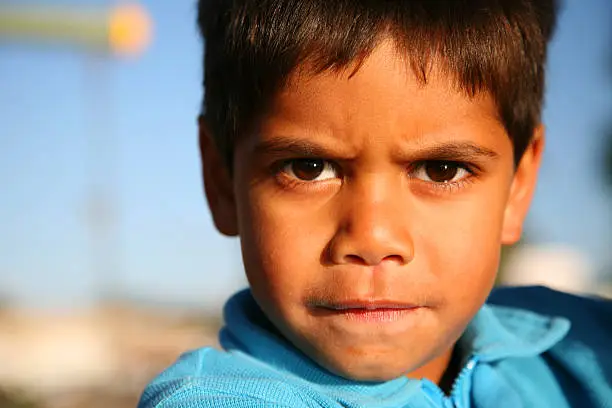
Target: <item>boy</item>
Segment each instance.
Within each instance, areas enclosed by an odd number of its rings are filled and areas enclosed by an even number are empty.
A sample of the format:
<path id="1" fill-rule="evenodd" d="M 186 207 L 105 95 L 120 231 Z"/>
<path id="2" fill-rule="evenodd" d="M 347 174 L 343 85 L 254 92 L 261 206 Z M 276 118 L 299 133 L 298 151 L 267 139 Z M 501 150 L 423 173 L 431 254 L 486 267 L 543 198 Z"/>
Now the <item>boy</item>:
<path id="1" fill-rule="evenodd" d="M 534 188 L 544 142 L 544 132 L 540 120 L 547 43 L 553 31 L 556 11 L 552 0 L 443 0 L 200 0 L 199 25 L 206 41 L 204 113 L 200 121 L 200 140 L 206 195 L 217 230 L 226 235 L 239 236 L 250 289 L 235 295 L 225 306 L 226 325 L 219 336 L 225 352 L 205 348 L 188 353 L 147 387 L 140 402 L 141 408 L 250 407 L 612 407 L 609 302 L 574 297 L 539 288 L 498 291 L 488 301 L 506 306 L 485 304 L 494 284 L 501 245 L 517 242 Z"/>

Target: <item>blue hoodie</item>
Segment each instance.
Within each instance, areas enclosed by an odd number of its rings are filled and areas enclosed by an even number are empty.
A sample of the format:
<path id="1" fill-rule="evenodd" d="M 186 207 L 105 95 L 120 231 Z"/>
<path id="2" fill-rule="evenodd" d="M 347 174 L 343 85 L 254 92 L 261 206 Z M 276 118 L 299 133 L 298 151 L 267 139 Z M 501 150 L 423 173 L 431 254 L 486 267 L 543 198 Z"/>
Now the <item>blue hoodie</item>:
<path id="1" fill-rule="evenodd" d="M 238 293 L 227 302 L 224 312 L 226 324 L 220 334 L 221 344 L 225 351 L 203 348 L 185 354 L 172 366 L 155 379 L 144 391 L 138 408 L 271 407 L 294 407 L 359 408 L 363 407 L 398 408 L 612 408 L 612 302 L 578 297 L 542 288 L 496 290 L 468 326 L 458 343 L 463 356 L 463 368 L 447 397 L 436 384 L 426 380 L 414 380 L 403 377 L 380 383 L 367 383 L 348 380 L 334 375 L 319 366 L 274 332 L 248 290 Z"/>

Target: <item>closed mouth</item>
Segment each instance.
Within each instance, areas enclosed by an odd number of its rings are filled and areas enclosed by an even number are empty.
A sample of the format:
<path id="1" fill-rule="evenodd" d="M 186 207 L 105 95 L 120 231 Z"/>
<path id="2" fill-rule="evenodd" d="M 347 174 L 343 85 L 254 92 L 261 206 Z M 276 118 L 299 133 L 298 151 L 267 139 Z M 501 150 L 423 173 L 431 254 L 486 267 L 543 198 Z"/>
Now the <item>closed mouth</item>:
<path id="1" fill-rule="evenodd" d="M 332 302 L 323 302 L 313 306 L 333 310 L 339 311 L 348 310 L 365 310 L 369 311 L 386 309 L 391 310 L 412 309 L 420 307 L 419 305 L 410 303 L 386 300 L 346 300 L 348 301 Z"/>
<path id="2" fill-rule="evenodd" d="M 363 322 L 370 322 L 381 323 L 397 321 L 422 308 L 423 306 L 414 304 L 401 302 L 384 300 L 372 301 L 354 300 L 356 301 L 328 302 L 312 305 L 311 309 L 313 313 L 319 316 L 336 317 L 343 317 L 349 320 Z"/>
<path id="3" fill-rule="evenodd" d="M 415 305 L 391 304 L 371 304 L 367 303 L 365 304 L 340 304 L 334 305 L 324 306 L 322 307 L 332 310 L 343 311 L 366 310 L 364 311 L 387 310 L 392 310 L 413 309 L 419 307 Z"/>

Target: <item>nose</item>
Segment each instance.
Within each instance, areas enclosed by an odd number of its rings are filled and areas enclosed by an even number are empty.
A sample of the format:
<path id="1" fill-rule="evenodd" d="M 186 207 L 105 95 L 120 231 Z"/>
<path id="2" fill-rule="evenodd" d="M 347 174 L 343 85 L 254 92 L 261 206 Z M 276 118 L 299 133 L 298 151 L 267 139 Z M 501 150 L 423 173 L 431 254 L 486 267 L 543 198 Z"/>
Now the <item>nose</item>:
<path id="1" fill-rule="evenodd" d="M 373 176 L 346 189 L 339 205 L 339 221 L 337 229 L 328 247 L 330 261 L 335 264 L 356 264 L 366 266 L 376 266 L 384 262 L 393 262 L 400 265 L 408 263 L 413 259 L 414 253 L 412 237 L 410 233 L 409 212 L 405 196 L 401 193 L 401 189 L 391 183 L 380 180 Z"/>

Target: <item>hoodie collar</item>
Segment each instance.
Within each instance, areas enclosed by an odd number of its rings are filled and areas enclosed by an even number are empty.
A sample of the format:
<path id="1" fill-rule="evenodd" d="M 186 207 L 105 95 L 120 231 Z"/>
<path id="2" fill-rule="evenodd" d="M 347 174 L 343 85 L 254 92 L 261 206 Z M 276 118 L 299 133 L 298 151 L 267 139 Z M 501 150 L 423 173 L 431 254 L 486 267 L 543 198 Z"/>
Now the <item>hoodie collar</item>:
<path id="1" fill-rule="evenodd" d="M 541 315 L 533 312 L 517 308 L 489 305 L 484 305 L 467 327 L 458 344 L 465 353 L 478 357 L 480 362 L 490 362 L 511 357 L 527 357 L 539 355 L 553 347 L 566 336 L 570 328 L 570 322 L 566 318 Z"/>
<path id="2" fill-rule="evenodd" d="M 250 290 L 246 289 L 234 295 L 225 305 L 224 314 L 226 325 L 220 332 L 220 343 L 226 351 L 246 354 L 263 363 L 293 374 L 308 382 L 345 391 L 355 388 L 363 392 L 365 388 L 385 394 L 393 394 L 401 387 L 405 388 L 407 379 L 403 377 L 383 383 L 363 383 L 345 379 L 328 372 L 298 350 L 278 333 L 259 307 L 252 296 Z M 570 327 L 569 321 L 565 318 L 540 315 L 526 310 L 485 304 L 469 324 L 458 343 L 461 353 L 465 359 L 475 356 L 482 363 L 491 362 L 511 357 L 526 357 L 538 355 L 550 349 L 565 337 Z"/>

